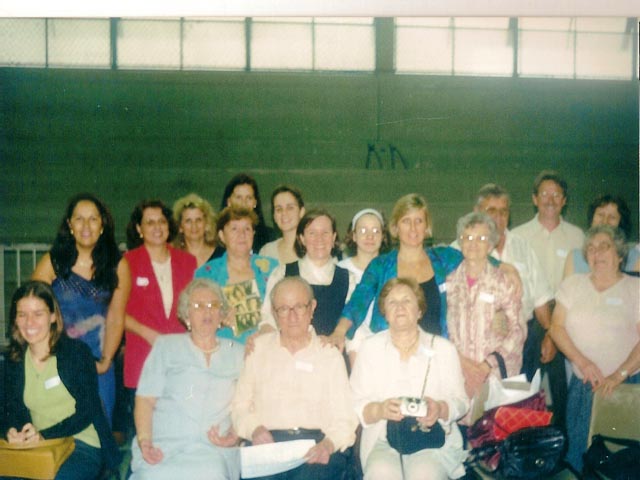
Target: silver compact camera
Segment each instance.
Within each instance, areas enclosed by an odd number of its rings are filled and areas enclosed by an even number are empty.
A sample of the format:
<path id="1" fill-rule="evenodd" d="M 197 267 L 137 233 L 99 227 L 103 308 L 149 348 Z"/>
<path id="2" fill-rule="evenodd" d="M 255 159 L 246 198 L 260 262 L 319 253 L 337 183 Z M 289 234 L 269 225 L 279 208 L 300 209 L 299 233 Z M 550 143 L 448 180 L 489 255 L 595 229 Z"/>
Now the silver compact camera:
<path id="1" fill-rule="evenodd" d="M 423 417 L 427 415 L 427 405 L 426 401 L 422 398 L 414 397 L 401 397 L 400 411 L 402 415 L 406 416 L 417 417 Z"/>

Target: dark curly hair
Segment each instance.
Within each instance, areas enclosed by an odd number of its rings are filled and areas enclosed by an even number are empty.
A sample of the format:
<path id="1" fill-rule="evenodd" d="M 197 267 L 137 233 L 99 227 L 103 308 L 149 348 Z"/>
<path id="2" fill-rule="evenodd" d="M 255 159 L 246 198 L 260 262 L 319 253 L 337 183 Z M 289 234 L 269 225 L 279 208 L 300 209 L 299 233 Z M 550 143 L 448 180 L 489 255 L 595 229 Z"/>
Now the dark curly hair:
<path id="1" fill-rule="evenodd" d="M 98 287 L 113 292 L 118 286 L 117 266 L 122 256 L 115 239 L 115 230 L 113 218 L 108 208 L 101 200 L 91 193 L 79 193 L 69 200 L 64 216 L 60 223 L 57 234 L 50 251 L 51 262 L 56 276 L 66 279 L 71 274 L 71 270 L 77 259 L 78 255 L 75 238 L 71 232 L 70 223 L 75 209 L 79 202 L 86 201 L 93 203 L 101 216 L 103 230 L 92 252 L 92 258 L 94 267 L 93 280 Z"/>
<path id="2" fill-rule="evenodd" d="M 174 239 L 178 232 L 178 227 L 173 217 L 172 210 L 168 207 L 160 200 L 156 199 L 150 200 L 143 200 L 137 204 L 130 216 L 130 220 L 126 228 L 127 248 L 132 249 L 141 246 L 144 242 L 139 233 L 136 227 L 141 225 L 144 210 L 148 208 L 157 208 L 161 209 L 163 215 L 167 221 L 169 230 L 169 234 L 166 242 L 169 243 Z"/>
<path id="3" fill-rule="evenodd" d="M 615 204 L 620 215 L 620 220 L 618 228 L 623 231 L 626 237 L 629 238 L 631 234 L 632 225 L 631 224 L 631 215 L 630 210 L 626 202 L 622 197 L 606 194 L 598 197 L 588 206 L 588 224 L 591 228 L 596 209 L 611 204 Z"/>

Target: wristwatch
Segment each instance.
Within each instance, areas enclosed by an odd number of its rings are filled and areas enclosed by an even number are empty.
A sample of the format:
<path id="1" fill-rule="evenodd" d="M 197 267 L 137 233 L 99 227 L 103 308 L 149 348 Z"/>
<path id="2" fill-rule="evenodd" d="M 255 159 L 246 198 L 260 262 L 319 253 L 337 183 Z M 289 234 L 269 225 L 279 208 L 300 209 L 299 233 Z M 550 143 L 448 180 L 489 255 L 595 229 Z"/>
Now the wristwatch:
<path id="1" fill-rule="evenodd" d="M 625 369 L 623 369 L 619 371 L 619 375 L 624 379 L 626 379 L 628 376 L 628 371 Z"/>

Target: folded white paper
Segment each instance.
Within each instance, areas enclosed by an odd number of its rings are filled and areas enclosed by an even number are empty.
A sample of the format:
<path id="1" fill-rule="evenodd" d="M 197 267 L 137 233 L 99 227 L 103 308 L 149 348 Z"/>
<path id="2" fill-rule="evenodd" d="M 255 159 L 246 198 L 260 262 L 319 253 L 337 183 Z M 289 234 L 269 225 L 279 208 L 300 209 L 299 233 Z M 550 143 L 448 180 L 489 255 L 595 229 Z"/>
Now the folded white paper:
<path id="1" fill-rule="evenodd" d="M 266 444 L 240 448 L 241 466 L 241 474 L 242 478 L 253 478 L 276 474 L 293 469 L 305 463 L 304 456 L 316 443 L 313 439 L 305 439 Z"/>
<path id="2" fill-rule="evenodd" d="M 538 368 L 530 384 L 526 381 L 526 376 L 522 374 L 500 380 L 492 376 L 489 379 L 489 388 L 488 397 L 484 405 L 484 411 L 500 406 L 507 405 L 529 398 L 540 390 L 541 376 L 540 370 Z"/>

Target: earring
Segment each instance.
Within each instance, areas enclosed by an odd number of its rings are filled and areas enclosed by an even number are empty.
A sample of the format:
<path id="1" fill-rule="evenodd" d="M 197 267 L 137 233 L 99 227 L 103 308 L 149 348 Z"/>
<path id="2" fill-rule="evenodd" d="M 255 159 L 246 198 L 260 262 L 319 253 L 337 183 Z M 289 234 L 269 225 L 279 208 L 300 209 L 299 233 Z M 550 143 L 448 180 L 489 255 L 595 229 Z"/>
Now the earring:
<path id="1" fill-rule="evenodd" d="M 139 233 L 139 237 L 142 238 L 144 238 L 142 233 Z"/>
<path id="2" fill-rule="evenodd" d="M 74 235 L 74 233 L 73 229 L 70 229 L 70 234 L 73 235 Z"/>
<path id="3" fill-rule="evenodd" d="M 191 331 L 191 323 L 187 321 L 186 324 L 187 330 L 190 331 Z"/>

